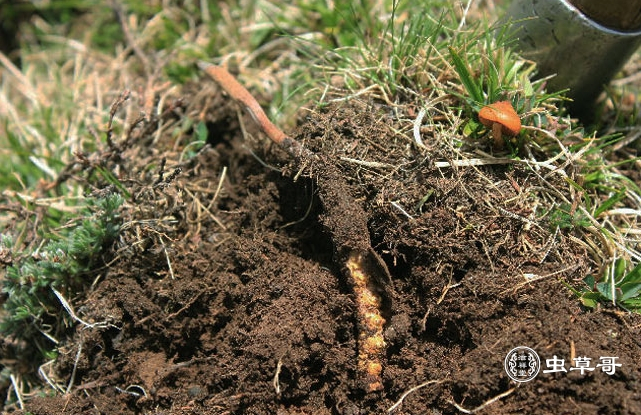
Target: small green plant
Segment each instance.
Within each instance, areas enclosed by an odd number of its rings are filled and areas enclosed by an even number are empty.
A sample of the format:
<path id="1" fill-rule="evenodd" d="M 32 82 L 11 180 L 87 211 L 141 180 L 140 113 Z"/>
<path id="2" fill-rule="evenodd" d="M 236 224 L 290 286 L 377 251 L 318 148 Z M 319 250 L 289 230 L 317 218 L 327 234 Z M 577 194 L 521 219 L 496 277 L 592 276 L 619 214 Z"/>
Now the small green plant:
<path id="1" fill-rule="evenodd" d="M 561 228 L 562 229 L 571 229 L 579 227 L 587 227 L 591 225 L 591 221 L 583 211 L 568 203 L 563 203 L 552 210 L 548 218 L 551 229 Z"/>
<path id="2" fill-rule="evenodd" d="M 603 281 L 598 282 L 593 275 L 586 276 L 583 281 L 587 287 L 581 289 L 569 288 L 579 297 L 581 301 L 586 307 L 595 308 L 602 302 L 609 302 L 627 310 L 641 313 L 641 264 L 638 264 L 630 270 L 630 262 L 620 258 L 615 261 L 607 268 Z"/>
<path id="3" fill-rule="evenodd" d="M 477 138 L 484 134 L 487 130 L 478 119 L 478 114 L 482 107 L 502 101 L 509 101 L 520 116 L 522 124 L 547 129 L 547 124 L 553 120 L 558 124 L 558 115 L 561 111 L 556 108 L 556 102 L 562 101 L 566 90 L 549 92 L 545 90 L 546 78 L 532 80 L 535 74 L 536 66 L 533 62 L 522 59 L 510 49 L 514 40 L 508 30 L 510 26 L 500 22 L 490 27 L 483 27 L 478 23 L 467 33 L 456 32 L 451 43 L 447 48 L 450 62 L 459 82 L 447 92 L 461 99 L 463 104 L 461 110 L 464 115 L 463 132 L 466 137 Z M 562 135 L 568 133 L 568 129 L 555 129 L 555 134 Z M 550 136 L 544 135 L 545 141 L 550 141 Z"/>
<path id="4" fill-rule="evenodd" d="M 71 297 L 92 282 L 85 278 L 98 261 L 99 255 L 107 245 L 115 239 L 120 229 L 118 209 L 123 202 L 121 195 L 113 194 L 99 199 L 89 199 L 87 206 L 71 223 L 47 235 L 38 249 L 31 248 L 24 252 L 17 252 L 9 236 L 3 235 L 0 241 L 0 249 L 4 252 L 12 252 L 13 261 L 7 267 L 1 291 L 6 295 L 0 327 L 0 334 L 4 337 L 12 336 L 36 344 L 42 353 L 46 354 L 51 349 L 43 345 L 43 335 L 51 339 L 59 334 L 61 321 L 60 316 L 63 305 L 57 296 L 54 289 Z"/>

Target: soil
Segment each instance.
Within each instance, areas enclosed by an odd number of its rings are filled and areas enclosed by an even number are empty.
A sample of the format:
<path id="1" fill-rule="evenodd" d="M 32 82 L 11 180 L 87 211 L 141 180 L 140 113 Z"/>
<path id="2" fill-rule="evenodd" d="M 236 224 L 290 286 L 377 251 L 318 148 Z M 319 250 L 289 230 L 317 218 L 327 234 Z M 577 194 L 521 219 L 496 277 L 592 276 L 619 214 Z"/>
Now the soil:
<path id="1" fill-rule="evenodd" d="M 641 414 L 641 318 L 605 305 L 596 311 L 585 309 L 566 287 L 599 270 L 573 229 L 556 232 L 535 205 L 550 195 L 537 191 L 543 178 L 520 164 L 450 168 L 435 167 L 434 160 L 448 160 L 452 153 L 436 143 L 423 150 L 413 143 L 406 121 L 390 107 L 354 100 L 303 113 L 292 136 L 316 156 L 296 157 L 265 139 L 246 117 L 238 117 L 238 107 L 214 87 L 197 87 L 175 105 L 209 127 L 208 144 L 189 159 L 185 154 L 188 137 L 163 133 L 158 140 L 153 122 L 138 124 L 112 165 L 134 196 L 123 209 L 124 230 L 104 260 L 92 290 L 73 301 L 84 321 L 109 323 L 106 327 L 75 327 L 62 346 L 54 377 L 73 384 L 68 394 L 29 400 L 27 410 L 34 414 L 347 414 L 468 414 Z M 364 356 L 367 326 L 347 261 L 361 257 L 367 284 L 378 301 L 385 344 L 378 354 Z M 504 358 L 516 346 L 529 346 L 541 356 L 542 370 L 532 382 L 512 382 L 504 368 Z M 615 372 L 570 370 L 574 358 L 586 356 L 594 369 L 602 357 L 618 357 Z M 381 390 L 368 391 L 362 359 L 381 363 Z M 552 357 L 564 359 L 567 372 L 543 373 Z"/>

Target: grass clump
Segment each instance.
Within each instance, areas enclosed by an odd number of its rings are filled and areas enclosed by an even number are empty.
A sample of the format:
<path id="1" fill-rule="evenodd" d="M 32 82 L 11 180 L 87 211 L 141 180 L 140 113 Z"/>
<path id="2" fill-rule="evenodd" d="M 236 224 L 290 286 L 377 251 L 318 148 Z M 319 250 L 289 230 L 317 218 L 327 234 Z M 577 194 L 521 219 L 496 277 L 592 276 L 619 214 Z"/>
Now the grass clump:
<path id="1" fill-rule="evenodd" d="M 63 333 L 65 329 L 73 323 L 63 311 L 63 306 L 55 294 L 54 289 L 68 297 L 72 297 L 81 292 L 93 282 L 92 274 L 98 264 L 105 249 L 118 236 L 120 225 L 118 210 L 123 201 L 122 197 L 116 193 L 100 198 L 87 200 L 87 206 L 69 219 L 68 223 L 43 237 L 40 243 L 30 245 L 38 247 L 22 250 L 13 244 L 13 239 L 9 234 L 2 235 L 0 251 L 14 259 L 9 260 L 2 283 L 2 291 L 4 298 L 3 311 L 0 321 L 0 336 L 33 345 L 43 354 L 34 358 L 40 362 L 43 356 L 49 355 L 57 342 L 56 338 Z"/>
<path id="2" fill-rule="evenodd" d="M 320 90 L 318 99 L 322 103 L 359 97 L 373 99 L 390 106 L 400 113 L 409 108 L 425 108 L 428 123 L 440 126 L 456 140 L 449 145 L 455 147 L 484 140 L 489 130 L 479 122 L 477 115 L 482 106 L 501 100 L 510 100 L 525 124 L 531 124 L 540 129 L 546 129 L 550 121 L 567 126 L 570 121 L 561 119 L 562 112 L 557 105 L 563 100 L 563 91 L 550 93 L 545 90 L 545 79 L 532 80 L 537 70 L 534 63 L 521 58 L 510 49 L 514 42 L 505 24 L 490 25 L 486 20 L 465 18 L 452 7 L 446 7 L 438 1 L 424 2 L 420 5 L 411 5 L 407 2 L 395 1 L 387 5 L 385 12 L 377 11 L 378 15 L 387 14 L 391 18 L 365 31 L 357 22 L 347 28 L 355 33 L 348 43 L 329 48 L 325 44 L 314 50 L 308 47 L 324 76 L 322 84 L 317 81 L 310 80 L 311 87 Z M 549 135 L 541 134 L 535 138 L 523 134 L 511 145 L 515 156 L 526 139 L 546 146 L 551 140 Z M 568 128 L 557 129 L 557 133 L 568 133 Z M 434 121 L 434 116 L 448 121 Z M 369 12 L 359 9 L 360 16 Z"/>

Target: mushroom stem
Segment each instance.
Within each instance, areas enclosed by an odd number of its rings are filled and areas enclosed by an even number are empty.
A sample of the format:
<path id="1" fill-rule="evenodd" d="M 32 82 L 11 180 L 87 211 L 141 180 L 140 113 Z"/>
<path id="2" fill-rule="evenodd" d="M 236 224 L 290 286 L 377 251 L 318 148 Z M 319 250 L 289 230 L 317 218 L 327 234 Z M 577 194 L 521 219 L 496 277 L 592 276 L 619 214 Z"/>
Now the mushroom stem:
<path id="1" fill-rule="evenodd" d="M 493 141 L 494 147 L 494 148 L 499 150 L 503 148 L 504 144 L 504 140 L 502 136 L 502 126 L 503 125 L 498 122 L 494 122 L 492 125 L 492 131 L 494 142 Z"/>

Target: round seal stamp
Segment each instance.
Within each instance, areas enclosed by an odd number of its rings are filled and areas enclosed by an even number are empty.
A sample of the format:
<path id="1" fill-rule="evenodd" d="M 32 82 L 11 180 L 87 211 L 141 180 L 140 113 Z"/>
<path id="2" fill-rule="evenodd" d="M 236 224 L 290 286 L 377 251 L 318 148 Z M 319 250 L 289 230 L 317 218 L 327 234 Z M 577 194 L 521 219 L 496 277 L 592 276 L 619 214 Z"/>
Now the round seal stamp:
<path id="1" fill-rule="evenodd" d="M 509 377 L 516 382 L 527 382 L 533 380 L 538 374 L 540 370 L 541 364 L 538 354 L 531 348 L 523 346 L 519 346 L 511 350 L 507 355 L 504 361 L 504 368 Z"/>

